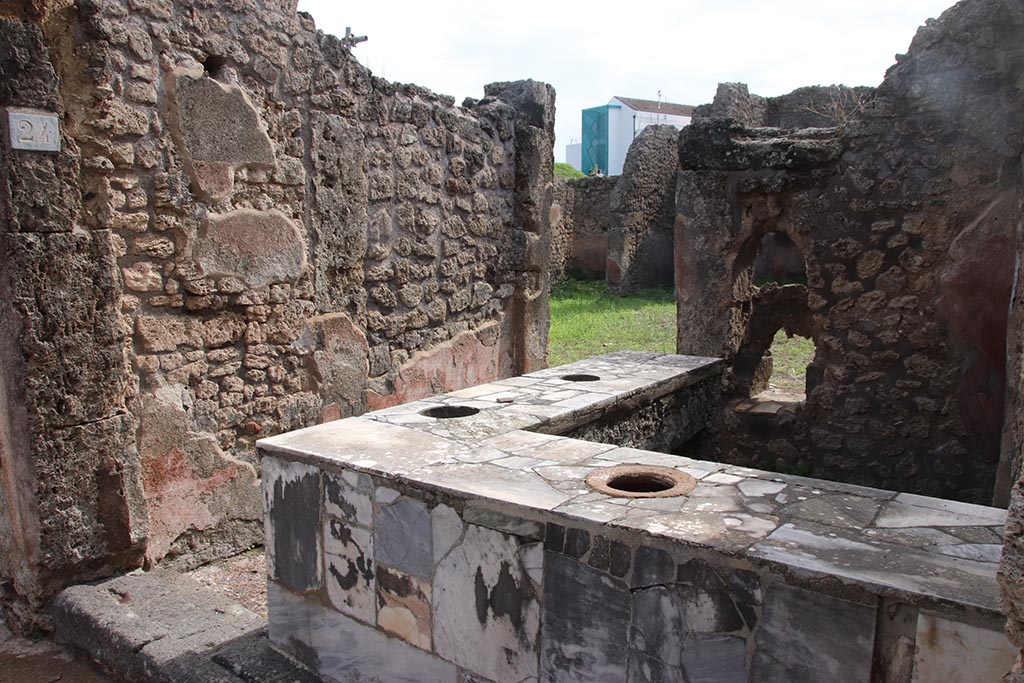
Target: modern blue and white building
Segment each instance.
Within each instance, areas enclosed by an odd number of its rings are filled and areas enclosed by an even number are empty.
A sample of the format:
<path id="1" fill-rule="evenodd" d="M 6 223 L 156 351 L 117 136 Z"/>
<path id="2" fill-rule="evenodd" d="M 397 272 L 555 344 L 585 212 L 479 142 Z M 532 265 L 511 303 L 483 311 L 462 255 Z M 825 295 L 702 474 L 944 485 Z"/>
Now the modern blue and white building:
<path id="1" fill-rule="evenodd" d="M 599 172 L 609 176 L 621 174 L 627 151 L 634 138 L 647 126 L 652 124 L 671 125 L 680 129 L 690 122 L 694 106 L 626 97 L 614 96 L 607 104 L 582 110 L 582 139 L 566 146 L 566 161 L 584 173 Z"/>

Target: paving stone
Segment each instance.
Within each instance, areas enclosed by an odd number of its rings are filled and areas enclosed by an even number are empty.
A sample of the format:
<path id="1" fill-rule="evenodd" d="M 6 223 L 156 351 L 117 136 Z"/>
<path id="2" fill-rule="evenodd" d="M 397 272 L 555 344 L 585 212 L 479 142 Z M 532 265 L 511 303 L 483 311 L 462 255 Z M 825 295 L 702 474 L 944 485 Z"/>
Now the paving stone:
<path id="1" fill-rule="evenodd" d="M 213 656 L 214 661 L 240 678 L 247 683 L 322 683 L 322 679 L 311 672 L 299 666 L 271 646 L 266 629 L 262 629 L 229 641 L 219 648 Z"/>
<path id="2" fill-rule="evenodd" d="M 241 683 L 237 677 L 211 662 L 212 652 L 222 645 L 257 631 L 265 626 L 265 621 L 219 593 L 210 590 L 191 578 L 168 570 L 157 570 L 147 573 L 139 572 L 91 585 L 72 586 L 57 596 L 51 609 L 58 638 L 90 654 L 104 669 L 129 680 L 154 680 L 175 683 Z"/>

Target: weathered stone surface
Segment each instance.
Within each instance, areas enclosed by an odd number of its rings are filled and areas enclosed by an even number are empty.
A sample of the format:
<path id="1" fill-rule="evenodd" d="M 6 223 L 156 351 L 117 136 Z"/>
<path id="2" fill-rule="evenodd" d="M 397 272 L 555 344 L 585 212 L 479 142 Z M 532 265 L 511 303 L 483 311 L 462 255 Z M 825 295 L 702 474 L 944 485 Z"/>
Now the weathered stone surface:
<path id="1" fill-rule="evenodd" d="M 751 681 L 777 681 L 862 680 L 870 680 L 875 616 L 874 608 L 802 589 L 776 584 L 767 591 L 763 616 L 756 634 L 756 648 L 751 670 Z"/>
<path id="2" fill-rule="evenodd" d="M 519 557 L 517 538 L 474 525 L 467 525 L 463 539 L 438 566 L 433 582 L 434 647 L 439 656 L 499 683 L 511 683 L 537 676 L 541 611 L 539 598 Z"/>
<path id="3" fill-rule="evenodd" d="M 275 210 L 262 212 L 243 209 L 220 215 L 210 215 L 196 239 L 192 253 L 201 274 L 208 277 L 237 277 L 251 287 L 294 282 L 305 272 L 307 260 L 305 241 L 297 226 L 284 214 Z"/>
<path id="4" fill-rule="evenodd" d="M 224 453 L 215 438 L 191 428 L 188 417 L 186 388 L 179 384 L 168 384 L 145 394 L 137 435 L 141 459 L 142 475 L 150 521 L 147 557 L 153 562 L 184 555 L 185 566 L 197 566 L 223 552 L 211 532 L 221 529 L 233 542 L 258 542 L 261 517 L 259 494 L 254 467 Z M 202 538 L 204 532 L 209 534 L 209 541 Z"/>
<path id="5" fill-rule="evenodd" d="M 630 594 L 625 584 L 564 555 L 547 552 L 544 563 L 544 611 L 543 616 L 544 648 L 541 654 L 541 682 L 570 680 L 626 680 L 630 609 Z"/>
<path id="6" fill-rule="evenodd" d="M 5 241 L 12 307 L 19 323 L 20 344 L 26 360 L 26 400 L 33 414 L 52 428 L 75 425 L 113 415 L 122 409 L 127 375 L 124 342 L 127 331 L 117 311 L 117 304 L 122 294 L 111 234 L 107 230 L 90 233 L 5 235 Z"/>
<path id="7" fill-rule="evenodd" d="M 1012 228 L 1020 221 L 1019 143 L 1024 137 L 1019 80 L 1022 61 L 1015 47 L 1009 59 L 1004 48 L 1024 23 L 1020 6 L 1000 0 L 961 2 L 920 32 L 874 93 L 837 86 L 794 93 L 772 111 L 742 88 L 723 86 L 716 102 L 681 133 L 676 236 L 679 349 L 737 359 L 753 325 L 791 332 L 793 310 L 764 305 L 751 272 L 766 235 L 782 234 L 802 252 L 806 265 L 806 297 L 801 334 L 814 340 L 817 351 L 806 376 L 807 401 L 771 418 L 723 411 L 719 429 L 724 457 L 733 462 L 764 468 L 809 467 L 813 475 L 982 503 L 992 499 L 1006 396 L 1007 313 L 1013 285 Z M 753 361 L 763 361 L 766 343 L 751 348 Z M 1002 477 L 998 499 L 1004 500 L 1012 477 Z M 992 37 L 983 44 L 964 40 L 981 32 Z M 736 382 L 735 391 L 743 398 L 747 383 Z M 828 117 L 812 111 L 825 105 Z"/>
<path id="8" fill-rule="evenodd" d="M 373 534 L 369 531 L 326 516 L 323 529 L 324 577 L 329 602 L 336 610 L 372 625 L 377 615 L 377 602 L 373 543 Z"/>
<path id="9" fill-rule="evenodd" d="M 188 674 L 205 683 L 221 682 L 236 683 L 239 679 L 211 662 L 210 655 L 216 647 L 259 630 L 263 625 L 263 620 L 224 596 L 201 585 L 193 579 L 173 572 L 160 570 L 123 576 L 94 585 L 82 585 L 69 588 L 58 596 L 51 609 L 59 638 L 90 654 L 103 668 L 127 680 L 183 680 L 182 675 Z"/>
<path id="10" fill-rule="evenodd" d="M 682 659 L 683 668 L 690 683 L 744 683 L 749 680 L 745 665 L 747 651 L 747 644 L 744 638 L 732 636 L 708 637 L 690 640 L 686 644 Z"/>
<path id="11" fill-rule="evenodd" d="M 373 527 L 373 500 L 370 494 L 371 483 L 368 476 L 348 472 L 340 475 L 325 473 L 323 477 L 323 508 L 326 513 L 333 515 L 353 524 L 369 529 Z"/>
<path id="12" fill-rule="evenodd" d="M 187 566 L 249 546 L 257 529 L 251 473 L 255 439 L 365 411 L 369 401 L 496 379 L 542 362 L 546 319 L 546 213 L 550 201 L 553 89 L 538 83 L 500 84 L 479 104 L 464 108 L 419 86 L 392 84 L 371 75 L 335 37 L 323 34 L 290 4 L 274 2 L 256 12 L 249 2 L 184 7 L 160 0 L 100 1 L 75 12 L 48 14 L 48 31 L 31 19 L 2 18 L 5 43 L 0 49 L 0 104 L 57 112 L 62 124 L 60 154 L 21 153 L 0 147 L 0 219 L 5 243 L 0 262 L 0 310 L 16 312 L 3 322 L 11 364 L 3 375 L 23 413 L 17 416 L 18 463 L 0 462 L 22 509 L 0 506 L 0 516 L 24 515 L 25 539 L 37 535 L 36 509 L 63 508 L 91 519 L 92 489 L 55 464 L 39 468 L 67 480 L 54 495 L 32 481 L 33 443 L 45 452 L 61 452 L 57 431 L 125 416 L 126 431 L 111 448 L 122 472 L 101 468 L 111 489 L 117 480 L 146 470 L 154 501 L 133 511 L 132 535 L 150 514 L 157 520 L 148 556 Z M 46 591 L 139 561 L 133 539 L 133 554 L 81 559 L 81 570 L 43 577 Z M 40 572 L 34 540 L 19 546 L 19 567 L 1 574 L 25 573 L 16 590 L 26 597 Z M 401 376 L 407 362 L 451 342 L 424 378 Z M 160 391 L 171 384 L 184 388 L 165 426 L 155 416 L 169 410 Z M 467 354 L 463 338 L 482 347 Z M 142 441 L 160 452 L 131 449 Z"/>
<path id="13" fill-rule="evenodd" d="M 501 337 L 501 326 L 497 323 L 492 323 L 472 332 L 465 332 L 427 352 L 418 353 L 400 368 L 394 382 L 394 392 L 388 396 L 368 395 L 369 408 L 379 409 L 422 398 L 440 391 L 448 391 L 476 385 L 485 380 L 504 373 L 503 369 L 510 366 L 509 348 Z"/>
<path id="14" fill-rule="evenodd" d="M 609 233 L 611 226 L 611 199 L 619 176 L 611 177 L 593 177 L 569 181 L 556 181 L 555 188 L 561 211 L 560 220 L 553 228 L 551 264 L 553 280 L 561 279 L 561 273 L 577 273 L 588 278 L 604 278 L 606 274 Z"/>
<path id="15" fill-rule="evenodd" d="M 268 606 L 275 619 L 271 622 L 269 632 L 271 641 L 311 669 L 337 680 L 358 680 L 365 672 L 372 672 L 381 679 L 398 683 L 451 683 L 457 677 L 455 666 L 398 639 L 389 637 L 371 627 L 359 623 L 339 613 L 326 609 L 318 602 L 294 594 L 271 582 L 268 588 Z"/>
<path id="16" fill-rule="evenodd" d="M 293 348 L 310 355 L 315 366 L 314 378 L 317 382 L 317 392 L 325 404 L 321 416 L 326 420 L 360 414 L 366 410 L 367 379 L 369 370 L 369 349 L 365 333 L 356 326 L 349 316 L 342 313 L 334 313 L 309 319 L 303 326 L 293 344 Z"/>
<path id="17" fill-rule="evenodd" d="M 432 648 L 431 603 L 431 585 L 429 581 L 415 577 L 382 565 L 377 565 L 377 593 L 379 605 L 377 616 L 377 624 L 381 629 L 397 636 L 409 643 L 429 652 Z"/>
<path id="18" fill-rule="evenodd" d="M 992 630 L 953 621 L 922 610 L 918 618 L 913 682 L 918 683 L 931 680 L 943 680 L 952 683 L 966 683 L 970 681 L 999 680 L 1015 663 L 1015 652 L 1001 629 Z"/>
<path id="19" fill-rule="evenodd" d="M 266 530 L 266 545 L 270 577 L 295 591 L 302 592 L 319 589 L 321 582 L 321 574 L 320 477 L 317 469 L 309 466 L 287 462 L 271 457 L 264 457 L 262 461 L 263 489 L 267 523 Z"/>
<path id="20" fill-rule="evenodd" d="M 192 164 L 193 180 L 203 198 L 219 199 L 231 193 L 235 169 L 243 166 L 270 167 L 274 166 L 274 150 L 257 112 L 240 86 L 226 85 L 203 75 L 180 71 L 173 75 L 173 110 L 174 133 Z"/>
<path id="21" fill-rule="evenodd" d="M 422 501 L 407 497 L 401 497 L 395 502 L 382 508 L 374 515 L 373 524 L 377 561 L 391 566 L 419 577 L 429 578 L 433 573 L 434 566 L 432 541 L 431 518 L 427 507 Z"/>
<path id="22" fill-rule="evenodd" d="M 628 150 L 622 172 L 610 197 L 610 228 L 608 233 L 607 280 L 620 293 L 642 288 L 666 286 L 674 283 L 674 262 L 672 257 L 675 217 L 675 193 L 676 175 L 679 164 L 678 145 L 678 130 L 671 126 L 649 125 L 635 138 Z"/>

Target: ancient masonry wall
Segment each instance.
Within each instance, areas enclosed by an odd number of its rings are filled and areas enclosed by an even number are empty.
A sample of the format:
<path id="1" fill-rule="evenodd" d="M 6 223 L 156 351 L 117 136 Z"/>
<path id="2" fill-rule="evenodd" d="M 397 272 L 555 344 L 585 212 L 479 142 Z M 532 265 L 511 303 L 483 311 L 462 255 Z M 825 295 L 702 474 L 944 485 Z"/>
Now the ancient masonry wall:
<path id="1" fill-rule="evenodd" d="M 0 149 L 0 216 L 4 243 L 0 256 L 0 333 L 0 426 L 0 579 L 27 616 L 60 586 L 147 562 L 196 564 L 260 541 L 261 511 L 253 442 L 264 436 L 539 367 L 546 363 L 548 244 L 554 91 L 531 81 L 489 85 L 482 99 L 462 106 L 418 86 L 393 84 L 371 76 L 336 38 L 322 34 L 289 0 L 198 3 L 185 0 L 80 0 L 69 6 L 1 7 L 0 104 L 59 114 L 63 146 L 59 154 Z"/>
<path id="2" fill-rule="evenodd" d="M 861 86 L 855 87 L 840 85 L 803 87 L 781 96 L 765 97 L 750 93 L 747 85 L 743 83 L 719 83 L 713 102 L 695 108 L 692 121 L 713 118 L 729 118 L 746 127 L 770 127 L 791 128 L 830 127 L 842 124 L 861 113 L 874 96 L 875 88 Z"/>
<path id="3" fill-rule="evenodd" d="M 568 216 L 563 216 L 561 231 L 570 234 L 568 254 L 565 260 L 565 272 L 578 272 L 586 278 L 603 279 L 608 256 L 608 229 L 611 224 L 611 198 L 618 176 L 606 177 L 581 178 L 567 182 L 565 204 L 572 203 Z M 571 223 L 566 222 L 566 217 L 571 217 Z"/>
<path id="4" fill-rule="evenodd" d="M 570 258 L 572 253 L 573 239 L 573 219 L 575 187 L 573 181 L 563 176 L 554 175 L 550 222 L 550 238 L 549 277 L 552 283 L 558 282 L 566 277 L 570 270 Z"/>
<path id="5" fill-rule="evenodd" d="M 682 171 L 677 191 L 677 272 L 680 308 L 678 335 L 680 352 L 757 359 L 770 343 L 770 336 L 747 332 L 770 327 L 801 331 L 814 339 L 818 351 L 807 373 L 807 400 L 773 421 L 727 411 L 723 419 L 723 456 L 730 461 L 833 479 L 986 503 L 993 499 L 1007 384 L 1007 316 L 1014 279 L 1015 232 L 1021 219 L 1021 153 L 1024 148 L 1024 96 L 1017 85 L 1024 74 L 1024 53 L 1015 37 L 1024 27 L 1024 7 L 1006 0 L 976 0 L 959 4 L 919 31 L 907 55 L 901 57 L 860 116 L 835 129 L 800 131 L 752 129 L 719 119 L 691 124 L 680 139 Z M 767 232 L 783 232 L 803 250 L 807 265 L 807 289 L 797 297 L 784 287 L 762 292 L 749 285 L 749 266 L 757 243 Z M 743 382 L 733 382 L 737 395 L 743 395 Z"/>
<path id="6" fill-rule="evenodd" d="M 678 147 L 679 131 L 672 126 L 654 125 L 645 128 L 629 147 L 622 172 L 615 185 L 610 200 L 610 224 L 608 232 L 606 279 L 615 290 L 623 293 L 646 287 L 671 286 L 674 280 L 674 265 L 672 255 L 675 215 L 675 183 L 679 166 Z"/>
<path id="7" fill-rule="evenodd" d="M 551 281 L 557 281 L 573 273 L 592 279 L 606 279 L 612 288 L 622 293 L 640 288 L 671 285 L 673 281 L 672 243 L 674 238 L 675 202 L 675 179 L 678 168 L 677 129 L 669 126 L 648 126 L 637 138 L 628 151 L 622 175 L 610 177 L 597 177 L 574 180 L 556 179 L 552 216 Z"/>

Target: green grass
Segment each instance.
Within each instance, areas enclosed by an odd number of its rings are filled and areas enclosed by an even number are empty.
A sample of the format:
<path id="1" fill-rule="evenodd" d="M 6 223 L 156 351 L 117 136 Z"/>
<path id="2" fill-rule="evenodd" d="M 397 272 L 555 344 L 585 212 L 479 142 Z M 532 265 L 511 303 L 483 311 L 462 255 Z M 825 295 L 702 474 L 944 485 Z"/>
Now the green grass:
<path id="1" fill-rule="evenodd" d="M 773 372 L 769 380 L 769 388 L 784 391 L 788 393 L 803 393 L 805 389 L 805 377 L 807 365 L 813 360 L 815 348 L 812 340 L 796 336 L 788 339 L 784 331 L 780 330 L 776 334 L 771 347 L 773 359 Z"/>
<path id="2" fill-rule="evenodd" d="M 554 366 L 622 349 L 671 353 L 675 351 L 676 309 L 673 290 L 644 290 L 628 296 L 618 296 L 609 292 L 604 282 L 570 279 L 557 285 L 551 293 L 551 326 L 549 338 L 549 365 Z"/>
<path id="3" fill-rule="evenodd" d="M 586 175 L 569 164 L 564 162 L 558 162 L 554 164 L 554 171 L 555 175 L 560 175 L 570 179 L 584 178 Z"/>
<path id="4" fill-rule="evenodd" d="M 623 297 L 610 293 L 604 282 L 569 279 L 555 286 L 551 294 L 551 325 L 549 339 L 549 365 L 554 366 L 623 349 L 675 353 L 676 311 L 674 292 L 670 289 L 645 290 Z M 788 338 L 780 329 L 773 342 L 773 374 L 769 381 L 770 388 L 791 393 L 803 393 L 806 367 L 814 357 L 813 341 L 799 337 Z"/>

